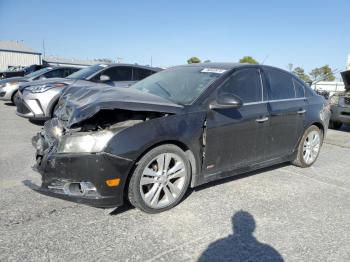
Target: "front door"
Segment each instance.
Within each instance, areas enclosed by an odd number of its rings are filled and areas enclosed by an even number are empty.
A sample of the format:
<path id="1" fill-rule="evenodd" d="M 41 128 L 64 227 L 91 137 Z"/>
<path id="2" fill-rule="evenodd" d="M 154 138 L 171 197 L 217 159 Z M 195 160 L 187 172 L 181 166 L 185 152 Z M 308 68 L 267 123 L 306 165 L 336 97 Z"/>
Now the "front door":
<path id="1" fill-rule="evenodd" d="M 206 127 L 205 152 L 203 164 L 203 171 L 206 176 L 214 175 L 218 172 L 247 166 L 264 160 L 264 146 L 268 137 L 269 121 L 269 115 L 266 101 L 264 101 L 263 88 L 262 84 L 263 82 L 258 68 L 245 68 L 235 72 L 219 87 L 217 92 L 231 93 L 241 99 L 244 104 L 239 108 L 229 108 L 209 110 L 207 114 Z"/>

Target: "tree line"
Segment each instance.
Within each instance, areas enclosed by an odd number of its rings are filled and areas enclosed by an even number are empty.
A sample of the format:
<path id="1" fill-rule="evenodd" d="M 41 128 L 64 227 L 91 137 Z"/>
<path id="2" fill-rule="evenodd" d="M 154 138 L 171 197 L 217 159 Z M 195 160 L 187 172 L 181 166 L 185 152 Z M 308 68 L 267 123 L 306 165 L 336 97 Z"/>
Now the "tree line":
<path id="1" fill-rule="evenodd" d="M 299 66 L 294 68 L 293 64 L 289 64 L 288 67 L 289 71 L 296 75 L 297 76 L 302 80 L 306 82 L 330 81 L 334 81 L 335 79 L 334 72 L 329 65 L 326 65 L 312 69 L 309 73 L 306 73 L 304 69 L 300 67 Z M 252 57 L 250 56 L 243 56 L 239 61 L 239 63 L 258 64 L 260 63 Z M 196 63 L 201 63 L 201 60 L 197 57 L 192 57 L 187 60 L 188 65 L 189 64 Z M 205 60 L 204 63 L 208 62 L 212 62 L 209 60 Z"/>

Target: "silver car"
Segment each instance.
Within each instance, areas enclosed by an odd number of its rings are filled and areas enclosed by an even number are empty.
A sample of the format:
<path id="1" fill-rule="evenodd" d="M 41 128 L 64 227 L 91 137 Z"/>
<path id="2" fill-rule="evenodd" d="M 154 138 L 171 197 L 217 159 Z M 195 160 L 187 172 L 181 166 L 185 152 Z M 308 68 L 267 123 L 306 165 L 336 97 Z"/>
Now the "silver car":
<path id="1" fill-rule="evenodd" d="M 52 117 L 57 107 L 59 99 L 64 89 L 71 86 L 78 86 L 82 88 L 99 85 L 103 86 L 128 87 L 134 83 L 146 77 L 159 71 L 161 69 L 144 66 L 125 64 L 97 64 L 85 68 L 76 72 L 64 79 L 54 79 L 34 82 L 29 84 L 23 84 L 19 89 L 19 94 L 15 101 L 17 108 L 16 114 L 25 118 L 40 120 L 45 120 Z"/>
<path id="2" fill-rule="evenodd" d="M 25 84 L 27 85 L 34 81 L 39 80 L 47 79 L 57 77 L 63 78 L 79 70 L 79 68 L 71 67 L 47 67 L 34 72 L 33 72 L 22 77 L 13 77 L 0 80 L 0 100 L 10 101 L 14 103 L 20 85 Z"/>

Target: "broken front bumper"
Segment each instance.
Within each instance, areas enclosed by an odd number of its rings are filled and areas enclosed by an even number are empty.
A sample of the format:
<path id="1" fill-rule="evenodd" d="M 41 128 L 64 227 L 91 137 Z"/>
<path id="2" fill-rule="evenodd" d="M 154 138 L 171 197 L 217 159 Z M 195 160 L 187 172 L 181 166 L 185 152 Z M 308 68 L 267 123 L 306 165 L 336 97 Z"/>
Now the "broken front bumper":
<path id="1" fill-rule="evenodd" d="M 44 194 L 71 201 L 85 204 L 97 207 L 114 207 L 122 205 L 124 197 L 123 195 L 127 177 L 134 163 L 132 160 L 121 158 L 117 156 L 102 152 L 94 154 L 90 153 L 78 154 L 57 154 L 54 148 L 50 148 L 45 139 L 40 133 L 33 138 L 33 144 L 37 151 L 36 155 L 37 163 L 34 168 L 42 175 L 42 184 L 38 191 Z M 110 187 L 106 184 L 106 180 L 119 178 L 120 182 L 118 186 Z"/>

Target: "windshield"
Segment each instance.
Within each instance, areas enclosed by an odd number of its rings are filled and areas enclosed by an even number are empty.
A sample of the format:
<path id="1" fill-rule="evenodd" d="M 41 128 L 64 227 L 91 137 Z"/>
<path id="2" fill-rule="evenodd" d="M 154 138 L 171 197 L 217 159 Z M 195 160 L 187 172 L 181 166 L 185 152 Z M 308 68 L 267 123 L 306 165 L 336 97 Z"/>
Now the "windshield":
<path id="1" fill-rule="evenodd" d="M 38 70 L 26 75 L 26 77 L 30 78 L 35 77 L 36 77 L 45 73 L 53 69 L 49 67 L 47 67 L 39 70 Z"/>
<path id="2" fill-rule="evenodd" d="M 69 79 L 76 79 L 81 80 L 85 79 L 94 74 L 103 68 L 107 66 L 105 65 L 94 65 L 82 69 L 72 74 L 67 77 Z"/>
<path id="3" fill-rule="evenodd" d="M 184 66 L 182 67 L 176 67 L 165 70 L 148 77 L 141 81 L 136 83 L 131 87 L 140 91 L 153 94 L 183 105 L 190 104 L 212 83 L 221 76 L 221 73 L 211 72 L 213 71 L 197 67 Z"/>

